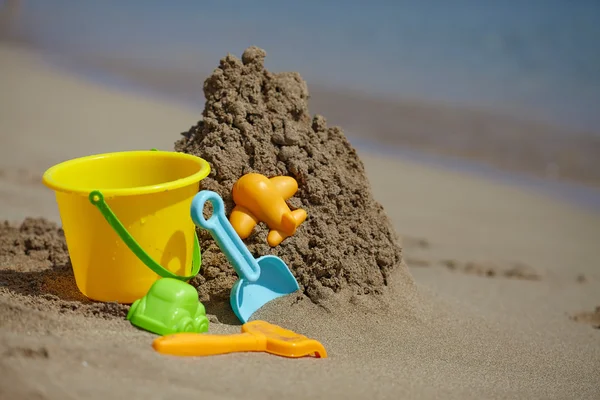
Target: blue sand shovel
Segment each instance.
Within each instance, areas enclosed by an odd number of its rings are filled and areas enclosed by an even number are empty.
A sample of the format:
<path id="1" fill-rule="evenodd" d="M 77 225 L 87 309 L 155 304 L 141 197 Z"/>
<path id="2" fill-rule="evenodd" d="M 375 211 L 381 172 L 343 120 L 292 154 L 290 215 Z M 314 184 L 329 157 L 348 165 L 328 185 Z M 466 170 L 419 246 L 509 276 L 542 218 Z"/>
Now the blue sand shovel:
<path id="1" fill-rule="evenodd" d="M 202 190 L 193 198 L 191 208 L 191 216 L 194 223 L 204 229 L 208 230 L 240 278 L 233 286 L 230 296 L 230 304 L 235 314 L 242 323 L 246 323 L 253 313 L 271 300 L 297 291 L 299 286 L 295 278 L 283 260 L 273 255 L 266 255 L 255 259 L 235 231 L 226 217 L 222 198 L 214 191 Z M 204 218 L 203 212 L 204 206 L 207 201 L 212 204 L 213 212 L 208 220 Z"/>

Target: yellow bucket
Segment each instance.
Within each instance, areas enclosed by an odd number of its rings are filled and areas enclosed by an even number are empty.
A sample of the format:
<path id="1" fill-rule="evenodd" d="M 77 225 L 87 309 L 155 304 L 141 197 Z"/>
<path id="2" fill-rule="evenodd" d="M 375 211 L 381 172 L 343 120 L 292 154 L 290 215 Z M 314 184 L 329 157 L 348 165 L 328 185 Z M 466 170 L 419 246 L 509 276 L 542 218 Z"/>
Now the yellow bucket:
<path id="1" fill-rule="evenodd" d="M 144 296 L 155 281 L 161 277 L 170 277 L 189 281 L 200 269 L 200 251 L 193 221 L 190 216 L 191 202 L 199 190 L 200 181 L 210 173 L 210 166 L 205 160 L 188 154 L 150 150 L 118 152 L 88 156 L 63 162 L 48 169 L 43 176 L 43 184 L 54 190 L 77 286 L 87 298 L 108 302 L 130 303 Z"/>

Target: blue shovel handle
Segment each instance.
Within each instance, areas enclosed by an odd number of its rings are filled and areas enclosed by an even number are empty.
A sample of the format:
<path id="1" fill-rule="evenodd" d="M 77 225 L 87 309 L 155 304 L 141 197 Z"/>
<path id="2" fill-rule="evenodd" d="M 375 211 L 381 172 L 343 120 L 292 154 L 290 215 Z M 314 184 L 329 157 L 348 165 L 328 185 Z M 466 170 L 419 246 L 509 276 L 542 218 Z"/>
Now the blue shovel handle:
<path id="1" fill-rule="evenodd" d="M 260 276 L 260 268 L 257 262 L 233 228 L 226 216 L 224 210 L 224 204 L 222 199 L 216 192 L 204 190 L 196 194 L 192 201 L 191 210 L 191 217 L 194 223 L 204 229 L 208 230 L 239 276 L 251 282 L 255 282 Z M 211 203 L 214 211 L 208 220 L 204 217 L 203 212 L 204 206 L 207 201 Z"/>

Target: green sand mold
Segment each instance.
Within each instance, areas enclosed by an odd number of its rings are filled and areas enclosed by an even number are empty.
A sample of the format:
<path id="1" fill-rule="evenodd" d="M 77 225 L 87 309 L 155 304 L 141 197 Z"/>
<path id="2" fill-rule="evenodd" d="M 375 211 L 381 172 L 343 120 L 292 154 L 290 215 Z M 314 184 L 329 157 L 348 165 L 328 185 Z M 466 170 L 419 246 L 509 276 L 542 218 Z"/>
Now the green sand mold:
<path id="1" fill-rule="evenodd" d="M 199 300 L 198 292 L 194 287 L 185 282 L 172 278 L 162 278 L 155 282 L 144 297 L 135 301 L 128 312 L 127 319 L 136 327 L 161 335 L 183 332 L 203 333 L 208 331 L 209 322 L 206 316 L 205 308 Z"/>

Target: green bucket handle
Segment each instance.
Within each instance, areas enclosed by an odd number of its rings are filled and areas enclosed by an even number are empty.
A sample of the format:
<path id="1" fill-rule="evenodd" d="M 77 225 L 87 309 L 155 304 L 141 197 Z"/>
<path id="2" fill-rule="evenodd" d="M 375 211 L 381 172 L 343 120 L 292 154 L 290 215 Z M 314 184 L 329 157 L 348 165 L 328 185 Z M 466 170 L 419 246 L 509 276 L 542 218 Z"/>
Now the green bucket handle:
<path id="1" fill-rule="evenodd" d="M 184 281 L 188 281 L 197 275 L 201 266 L 201 257 L 199 241 L 196 232 L 194 232 L 194 243 L 191 275 L 187 276 L 181 276 L 173 273 L 162 266 L 158 263 L 150 256 L 144 250 L 130 234 L 105 201 L 103 194 L 96 189 L 89 194 L 89 199 L 92 204 L 97 207 L 109 224 L 134 254 L 147 266 L 155 273 L 164 278 L 173 278 Z"/>

